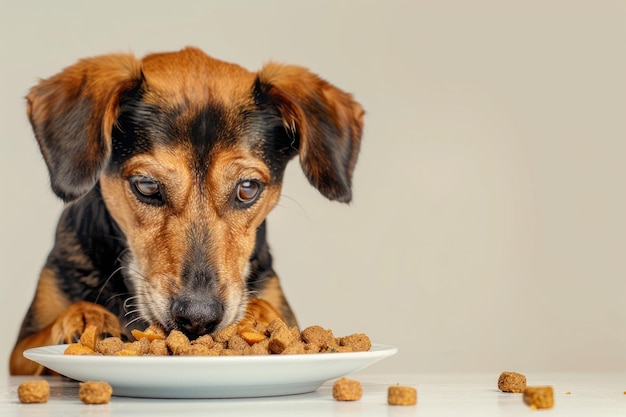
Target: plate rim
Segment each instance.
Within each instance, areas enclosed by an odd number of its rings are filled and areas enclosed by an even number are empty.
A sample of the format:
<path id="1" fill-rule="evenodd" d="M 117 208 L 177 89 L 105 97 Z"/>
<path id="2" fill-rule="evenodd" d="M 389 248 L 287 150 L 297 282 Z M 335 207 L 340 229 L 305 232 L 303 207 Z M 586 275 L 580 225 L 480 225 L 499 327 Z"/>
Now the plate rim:
<path id="1" fill-rule="evenodd" d="M 277 360 L 281 361 L 300 360 L 304 358 L 313 361 L 320 359 L 328 359 L 329 357 L 348 358 L 373 357 L 379 356 L 391 356 L 397 352 L 398 348 L 392 345 L 372 343 L 370 351 L 297 354 L 244 355 L 226 356 L 196 355 L 148 355 L 126 356 L 104 355 L 66 355 L 62 352 L 67 348 L 68 344 L 50 345 L 26 349 L 23 353 L 23 356 L 30 360 L 36 361 L 35 357 L 67 358 L 67 360 L 76 361 L 127 361 L 131 360 L 150 361 L 168 360 L 185 361 L 193 361 L 204 360 L 213 361 L 254 362 L 260 359 L 265 362 Z"/>

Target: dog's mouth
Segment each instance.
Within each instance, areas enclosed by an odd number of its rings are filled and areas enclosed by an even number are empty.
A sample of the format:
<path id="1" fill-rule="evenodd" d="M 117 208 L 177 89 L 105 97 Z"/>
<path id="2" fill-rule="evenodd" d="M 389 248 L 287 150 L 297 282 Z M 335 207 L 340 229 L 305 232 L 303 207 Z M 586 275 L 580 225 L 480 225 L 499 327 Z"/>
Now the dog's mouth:
<path id="1" fill-rule="evenodd" d="M 171 330 L 179 330 L 192 340 L 206 334 L 213 334 L 233 323 L 242 319 L 245 314 L 248 297 L 245 291 L 233 289 L 218 291 L 183 290 L 173 294 L 169 291 L 157 287 L 144 277 L 133 277 L 131 273 L 130 279 L 134 295 L 128 299 L 125 305 L 127 321 L 127 331 L 152 324 L 160 324 L 168 334 Z M 160 283 L 168 280 L 155 280 Z"/>

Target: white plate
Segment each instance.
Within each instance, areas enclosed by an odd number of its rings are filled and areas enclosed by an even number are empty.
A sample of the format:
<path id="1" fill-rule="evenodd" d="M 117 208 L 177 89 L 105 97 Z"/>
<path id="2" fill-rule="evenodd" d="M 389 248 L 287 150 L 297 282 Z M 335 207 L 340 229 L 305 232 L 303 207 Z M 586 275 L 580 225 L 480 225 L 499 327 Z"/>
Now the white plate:
<path id="1" fill-rule="evenodd" d="M 80 381 L 107 381 L 113 388 L 113 395 L 122 396 L 160 398 L 224 398 L 273 396 L 304 393 L 314 391 L 327 381 L 355 372 L 396 353 L 398 348 L 387 345 L 373 344 L 369 352 L 282 355 L 248 356 L 152 356 L 132 357 L 76 355 L 63 355 L 66 345 L 48 346 L 26 350 L 23 356 L 70 378 Z"/>

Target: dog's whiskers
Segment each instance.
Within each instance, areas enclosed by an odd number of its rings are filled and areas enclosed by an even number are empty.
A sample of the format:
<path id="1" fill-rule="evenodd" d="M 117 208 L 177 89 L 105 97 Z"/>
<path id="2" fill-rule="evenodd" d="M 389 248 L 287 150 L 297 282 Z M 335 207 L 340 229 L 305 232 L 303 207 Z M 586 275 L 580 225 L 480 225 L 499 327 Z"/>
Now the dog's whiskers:
<path id="1" fill-rule="evenodd" d="M 96 297 L 96 303 L 102 294 L 102 292 L 106 286 L 115 275 L 122 270 L 128 267 L 122 265 L 114 270 L 104 282 L 101 286 Z M 114 264 L 120 263 L 122 258 L 125 254 L 129 252 L 129 248 L 125 248 L 127 249 L 122 250 L 114 262 Z M 117 239 L 122 240 L 113 236 L 107 236 L 107 238 L 112 239 Z"/>
<path id="2" fill-rule="evenodd" d="M 131 320 L 126 323 L 125 326 L 127 328 L 132 324 L 142 319 L 141 315 L 138 315 L 138 316 Z"/>
<path id="3" fill-rule="evenodd" d="M 148 281 L 146 277 L 134 268 L 127 266 L 120 266 L 111 273 L 110 275 L 101 286 L 97 295 L 95 302 L 97 302 L 102 294 L 102 292 L 111 279 L 119 272 L 125 270 L 129 270 L 134 273 L 136 277 L 144 281 Z M 124 295 L 129 293 L 123 294 L 116 294 L 106 300 L 108 302 L 118 296 Z M 122 255 L 121 253 L 120 255 L 116 261 L 117 263 Z"/>
<path id="4" fill-rule="evenodd" d="M 286 208 L 286 205 L 282 204 L 283 199 L 285 199 L 289 200 L 295 204 L 299 210 L 298 211 L 310 224 L 311 220 L 305 208 L 299 201 L 294 198 L 290 196 L 285 194 L 281 194 L 280 198 L 275 207 Z"/>
<path id="5" fill-rule="evenodd" d="M 121 258 L 127 253 L 131 251 L 129 250 L 131 249 L 127 248 L 123 250 L 122 250 L 116 259 L 114 263 L 116 264 L 119 262 L 121 262 Z M 117 237 L 112 236 L 109 238 L 113 239 L 117 239 L 123 241 L 121 238 L 117 238 Z"/>
<path id="6" fill-rule="evenodd" d="M 141 311 L 138 309 L 134 309 L 136 310 L 131 310 L 126 312 L 124 315 L 124 317 L 126 317 L 130 315 L 135 313 L 139 313 Z"/>
<path id="7" fill-rule="evenodd" d="M 106 286 L 109 282 L 114 276 L 116 274 L 124 268 L 125 267 L 121 266 L 113 271 L 101 286 L 96 297 L 95 302 L 97 303 L 99 299 L 102 294 L 102 292 Z"/>
<path id="8" fill-rule="evenodd" d="M 110 297 L 105 301 L 105 305 L 108 304 L 117 298 L 122 297 L 124 297 L 129 295 L 132 294 L 128 292 L 126 293 L 121 293 L 115 294 Z"/>
<path id="9" fill-rule="evenodd" d="M 248 298 L 256 298 L 261 295 L 259 291 L 248 291 L 247 294 Z"/>
<path id="10" fill-rule="evenodd" d="M 138 300 L 140 298 L 138 294 L 134 296 L 126 298 L 123 304 L 124 309 L 127 310 L 128 307 L 135 307 L 141 304 L 142 303 L 136 304 L 129 304 L 130 301 Z"/>

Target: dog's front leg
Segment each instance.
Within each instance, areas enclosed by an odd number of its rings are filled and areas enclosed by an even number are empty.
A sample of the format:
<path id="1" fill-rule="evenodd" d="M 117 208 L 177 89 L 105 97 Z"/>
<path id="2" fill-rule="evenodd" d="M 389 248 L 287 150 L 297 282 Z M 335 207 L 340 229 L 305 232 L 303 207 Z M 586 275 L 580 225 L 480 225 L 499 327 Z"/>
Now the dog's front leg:
<path id="1" fill-rule="evenodd" d="M 294 314 L 284 295 L 277 276 L 275 274 L 265 281 L 263 286 L 258 292 L 258 297 L 250 299 L 247 306 L 246 316 L 244 320 L 249 320 L 250 323 L 257 323 L 266 326 L 275 318 L 280 318 L 289 326 L 297 326 L 297 322 Z"/>
<path id="2" fill-rule="evenodd" d="M 23 352 L 30 348 L 66 343 L 75 342 L 89 325 L 96 325 L 102 333 L 120 337 L 121 333 L 121 327 L 118 318 L 102 306 L 91 302 L 81 301 L 71 305 L 50 324 L 42 329 L 18 340 L 11 355 L 10 362 L 10 373 L 14 375 L 38 375 L 44 373 L 46 368 L 23 357 Z"/>

